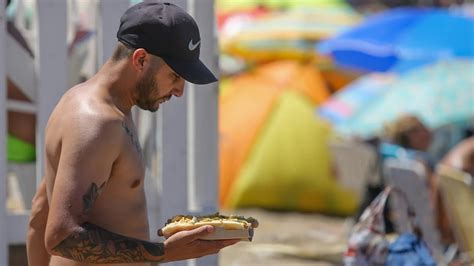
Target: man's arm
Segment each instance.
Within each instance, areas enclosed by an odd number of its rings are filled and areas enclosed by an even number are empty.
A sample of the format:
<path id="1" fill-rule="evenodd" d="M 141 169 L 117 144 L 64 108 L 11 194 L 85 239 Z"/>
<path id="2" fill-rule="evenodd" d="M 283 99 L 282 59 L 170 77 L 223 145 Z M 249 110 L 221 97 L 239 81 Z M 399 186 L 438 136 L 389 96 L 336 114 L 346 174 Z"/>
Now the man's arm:
<path id="1" fill-rule="evenodd" d="M 77 231 L 71 234 L 53 249 L 53 254 L 72 259 L 76 261 L 91 263 L 106 263 L 141 262 L 147 262 L 162 261 L 164 258 L 164 245 L 161 243 L 153 243 L 116 234 L 98 226 L 90 223 L 83 223 Z"/>
<path id="2" fill-rule="evenodd" d="M 46 226 L 49 207 L 46 191 L 46 184 L 44 179 L 43 179 L 34 198 L 33 197 L 32 204 L 31 213 L 29 222 L 27 242 L 27 250 L 28 264 L 31 265 L 45 266 L 49 265 L 50 255 L 47 251 L 45 245 L 44 238 L 45 240 L 45 230 Z"/>
<path id="3" fill-rule="evenodd" d="M 81 230 L 69 236 L 53 249 L 53 253 L 68 258 L 78 261 L 90 263 L 108 263 L 139 262 L 165 262 L 195 258 L 217 253 L 221 249 L 225 247 L 239 242 L 239 240 L 205 241 L 198 239 L 208 234 L 215 229 L 211 226 L 205 226 L 189 231 L 183 231 L 175 234 L 168 239 L 163 243 L 153 243 L 116 234 L 93 224 L 86 223 L 81 226 Z"/>
<path id="4" fill-rule="evenodd" d="M 202 241 L 198 239 L 213 230 L 206 227 L 191 231 L 178 233 L 171 237 L 164 243 L 153 243 L 124 236 L 107 230 L 89 222 L 89 212 L 93 207 L 95 201 L 103 191 L 107 189 L 107 182 L 111 173 L 112 166 L 117 160 L 123 138 L 121 122 L 114 121 L 96 122 L 97 118 L 90 117 L 86 119 L 69 119 L 70 124 L 64 125 L 68 130 L 68 135 L 63 137 L 60 160 L 50 201 L 50 208 L 45 235 L 46 247 L 51 254 L 82 262 L 93 263 L 150 262 L 169 261 L 197 257 L 218 252 L 222 248 L 228 245 L 236 243 L 236 241 Z"/>

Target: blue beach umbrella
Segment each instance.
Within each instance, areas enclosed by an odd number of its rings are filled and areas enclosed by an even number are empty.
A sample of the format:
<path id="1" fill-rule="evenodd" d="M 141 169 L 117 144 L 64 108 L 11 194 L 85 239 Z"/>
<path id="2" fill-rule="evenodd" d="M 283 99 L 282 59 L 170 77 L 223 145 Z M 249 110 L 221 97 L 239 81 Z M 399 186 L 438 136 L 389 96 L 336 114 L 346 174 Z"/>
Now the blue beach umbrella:
<path id="1" fill-rule="evenodd" d="M 330 54 L 338 65 L 369 71 L 387 71 L 397 64 L 397 70 L 404 71 L 442 59 L 457 57 L 474 57 L 474 19 L 443 9 L 421 8 L 399 8 L 380 13 L 368 18 L 361 24 L 343 33 L 336 37 L 322 42 L 317 45 L 317 49 L 324 54 Z"/>
<path id="2" fill-rule="evenodd" d="M 338 127 L 339 131 L 350 134 L 365 136 L 373 135 L 380 131 L 385 123 L 393 120 L 403 114 L 413 114 L 418 116 L 432 128 L 436 128 L 448 124 L 472 121 L 474 117 L 474 60 L 458 59 L 454 60 L 441 61 L 435 64 L 416 69 L 405 74 L 391 84 L 384 96 L 379 100 L 369 105 L 355 117 L 350 118 L 350 122 Z"/>

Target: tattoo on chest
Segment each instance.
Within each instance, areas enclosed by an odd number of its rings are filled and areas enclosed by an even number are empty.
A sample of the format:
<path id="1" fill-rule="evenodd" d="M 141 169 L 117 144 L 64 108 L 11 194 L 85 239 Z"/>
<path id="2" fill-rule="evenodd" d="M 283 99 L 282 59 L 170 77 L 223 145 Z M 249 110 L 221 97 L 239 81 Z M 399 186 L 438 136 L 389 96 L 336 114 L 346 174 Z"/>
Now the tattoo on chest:
<path id="1" fill-rule="evenodd" d="M 140 144 L 137 137 L 135 135 L 133 131 L 127 126 L 125 122 L 122 122 L 122 126 L 127 134 L 130 138 L 131 141 L 133 145 L 136 149 L 140 155 L 141 157 L 142 153 L 142 152 Z"/>
<path id="2" fill-rule="evenodd" d="M 148 262 L 157 262 L 162 261 L 164 253 L 164 245 L 161 243 L 153 243 L 116 234 L 98 226 L 90 223 L 86 223 L 81 226 L 82 228 L 69 236 L 53 249 L 58 255 L 78 261 L 89 263 L 103 263 Z"/>
<path id="3" fill-rule="evenodd" d="M 91 186 L 87 192 L 83 196 L 84 213 L 88 213 L 91 209 L 93 204 L 105 186 L 106 182 L 105 181 L 99 186 L 96 185 L 98 184 L 92 183 Z"/>

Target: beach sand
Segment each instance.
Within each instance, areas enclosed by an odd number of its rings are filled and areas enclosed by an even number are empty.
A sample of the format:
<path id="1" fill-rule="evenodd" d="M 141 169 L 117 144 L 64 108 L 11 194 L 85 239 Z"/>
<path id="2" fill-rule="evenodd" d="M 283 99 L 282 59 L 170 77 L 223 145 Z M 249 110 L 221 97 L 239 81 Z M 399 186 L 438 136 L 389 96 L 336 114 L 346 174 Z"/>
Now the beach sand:
<path id="1" fill-rule="evenodd" d="M 220 266 L 248 266 L 286 265 L 290 266 L 323 265 L 340 265 L 342 261 L 342 253 L 344 252 L 349 220 L 344 218 L 336 217 L 332 217 L 316 214 L 289 212 L 274 212 L 256 209 L 250 209 L 246 210 L 226 211 L 220 211 L 224 214 L 232 214 L 255 217 L 260 223 L 259 227 L 255 230 L 254 237 L 252 242 L 242 242 L 221 251 L 219 257 Z"/>

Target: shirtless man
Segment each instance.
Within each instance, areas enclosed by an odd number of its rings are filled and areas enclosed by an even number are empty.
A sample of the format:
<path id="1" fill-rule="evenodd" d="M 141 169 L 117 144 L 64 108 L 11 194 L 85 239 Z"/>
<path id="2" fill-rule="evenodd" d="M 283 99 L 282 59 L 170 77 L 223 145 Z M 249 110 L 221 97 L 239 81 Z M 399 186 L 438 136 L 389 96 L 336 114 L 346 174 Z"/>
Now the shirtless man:
<path id="1" fill-rule="evenodd" d="M 165 262 L 193 258 L 215 253 L 226 246 L 235 244 L 238 240 L 216 241 L 205 241 L 199 239 L 213 231 L 213 226 L 206 226 L 190 231 L 177 232 L 162 243 L 150 243 L 146 202 L 143 185 L 145 168 L 140 146 L 131 114 L 131 109 L 134 105 L 153 112 L 173 96 L 180 97 L 183 93 L 185 80 L 199 84 L 214 82 L 215 78 L 199 59 L 200 36 L 196 23 L 186 12 L 174 5 L 146 1 L 131 7 L 122 17 L 117 35 L 119 43 L 111 59 L 89 80 L 72 88 L 63 96 L 50 116 L 45 133 L 45 172 L 44 181 L 34 199 L 28 236 L 28 257 L 31 266 L 51 265 L 56 266 L 134 263 L 132 265 L 145 265 L 149 262 Z"/>

